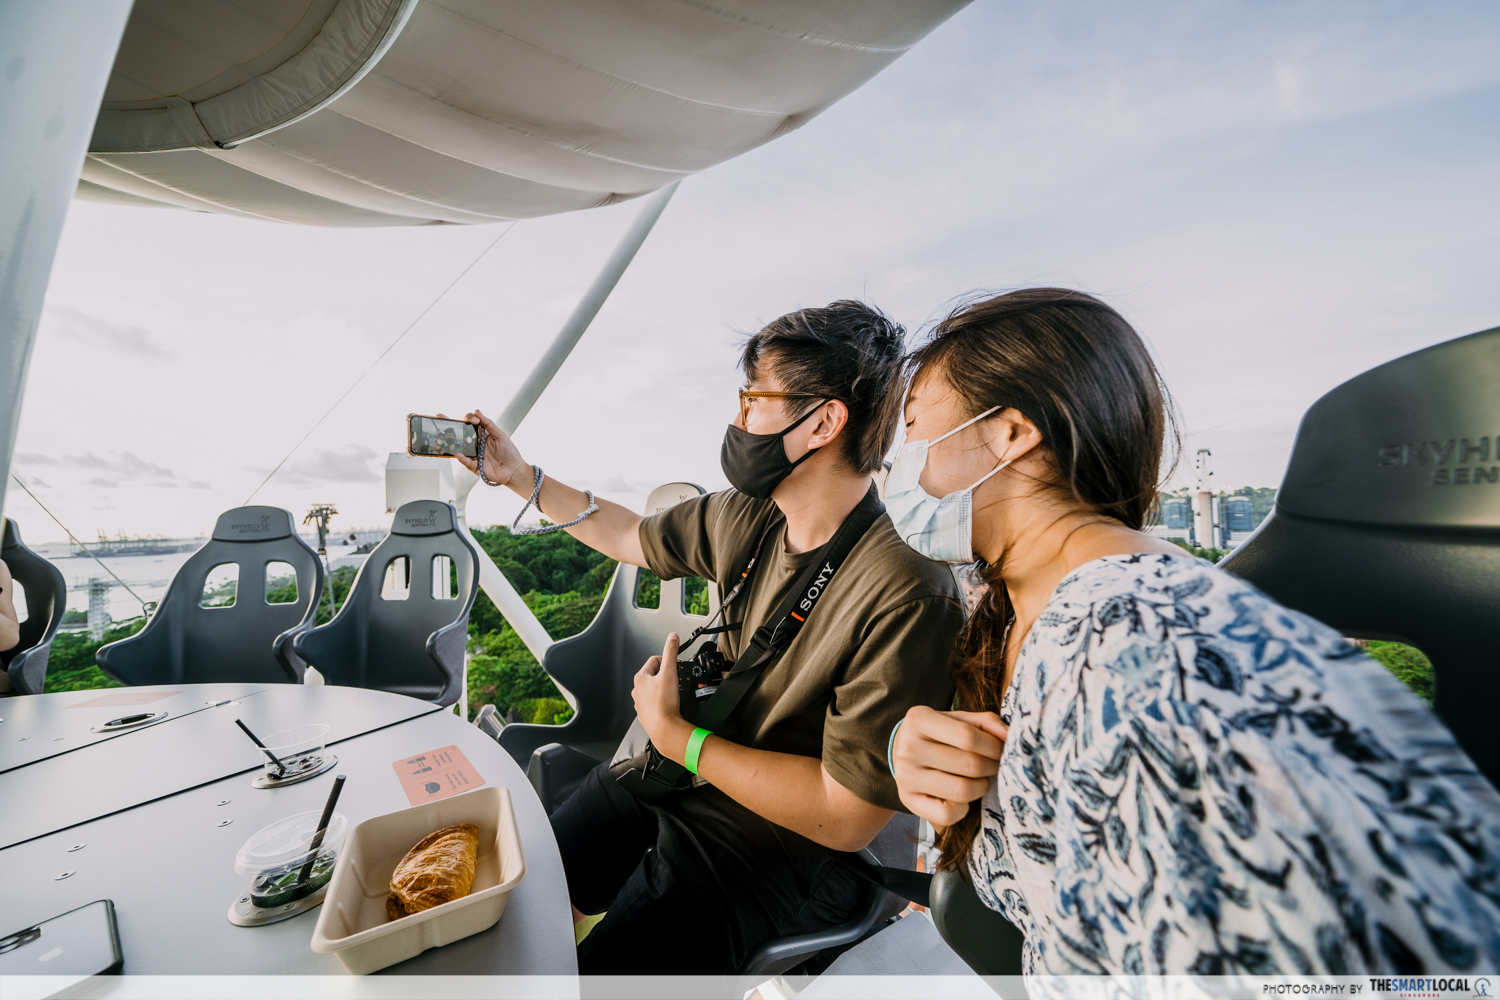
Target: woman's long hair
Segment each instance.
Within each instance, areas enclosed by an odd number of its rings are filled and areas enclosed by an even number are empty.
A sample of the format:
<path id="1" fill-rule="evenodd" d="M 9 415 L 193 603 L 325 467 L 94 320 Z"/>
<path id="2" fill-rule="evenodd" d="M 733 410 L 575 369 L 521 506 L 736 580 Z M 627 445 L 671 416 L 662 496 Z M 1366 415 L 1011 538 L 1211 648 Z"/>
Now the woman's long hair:
<path id="1" fill-rule="evenodd" d="M 1038 490 L 1089 508 L 1134 529 L 1141 529 L 1155 504 L 1169 437 L 1175 461 L 1178 441 L 1170 398 L 1147 348 L 1133 328 L 1115 310 L 1092 296 L 1067 289 L 1033 288 L 966 302 L 936 326 L 930 340 L 907 358 L 907 384 L 916 377 L 941 377 L 960 397 L 970 417 L 996 406 L 1014 407 L 1037 425 L 1052 468 L 1051 480 L 1037 483 Z M 980 564 L 980 573 L 987 585 L 960 639 L 954 677 L 958 704 L 964 710 L 999 712 L 1003 685 L 1006 631 L 1014 613 L 999 567 Z M 977 801 L 965 818 L 938 836 L 943 868 L 955 868 L 966 858 L 981 824 Z M 890 397 L 892 410 L 900 406 L 900 386 Z"/>

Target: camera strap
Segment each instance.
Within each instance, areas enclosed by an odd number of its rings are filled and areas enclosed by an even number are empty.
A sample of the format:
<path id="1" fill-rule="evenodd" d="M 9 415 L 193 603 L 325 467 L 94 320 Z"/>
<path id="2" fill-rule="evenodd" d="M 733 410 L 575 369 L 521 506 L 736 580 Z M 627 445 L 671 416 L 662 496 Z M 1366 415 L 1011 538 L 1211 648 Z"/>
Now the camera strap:
<path id="1" fill-rule="evenodd" d="M 728 609 L 749 581 L 752 573 L 760 561 L 766 542 L 785 520 L 778 512 L 768 523 L 754 547 L 752 557 L 733 588 L 722 598 L 718 612 L 704 626 L 700 626 L 680 642 L 679 655 L 685 654 L 690 647 L 703 635 L 715 635 L 741 629 L 744 622 L 725 623 L 716 627 L 715 622 L 722 618 L 727 618 Z"/>
<path id="2" fill-rule="evenodd" d="M 716 732 L 731 715 L 762 674 L 791 644 L 854 547 L 885 510 L 873 482 L 870 489 L 788 591 L 766 623 L 756 629 L 747 647 L 741 652 L 737 663 L 702 707 L 696 725 Z M 667 760 L 660 765 L 657 779 L 671 782 L 688 773 L 680 764 Z"/>

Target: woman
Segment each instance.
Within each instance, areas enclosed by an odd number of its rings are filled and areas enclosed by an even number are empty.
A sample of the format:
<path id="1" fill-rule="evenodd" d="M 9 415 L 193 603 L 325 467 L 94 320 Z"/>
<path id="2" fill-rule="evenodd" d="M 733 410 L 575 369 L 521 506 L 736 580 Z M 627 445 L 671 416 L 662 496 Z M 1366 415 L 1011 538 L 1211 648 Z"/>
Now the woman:
<path id="1" fill-rule="evenodd" d="M 904 414 L 908 437 L 887 480 L 887 507 L 907 543 L 935 559 L 978 563 L 989 586 L 961 641 L 958 712 L 913 708 L 892 732 L 892 768 L 903 804 L 938 827 L 945 866 L 966 865 L 981 898 L 1026 933 L 1026 969 L 1033 974 L 1262 974 L 1477 971 L 1500 967 L 1500 799 L 1427 708 L 1380 666 L 1321 623 L 1276 604 L 1247 584 L 1140 530 L 1152 503 L 1170 421 L 1167 396 L 1143 342 L 1116 311 L 1079 292 L 1033 288 L 978 302 L 952 313 L 912 358 Z"/>

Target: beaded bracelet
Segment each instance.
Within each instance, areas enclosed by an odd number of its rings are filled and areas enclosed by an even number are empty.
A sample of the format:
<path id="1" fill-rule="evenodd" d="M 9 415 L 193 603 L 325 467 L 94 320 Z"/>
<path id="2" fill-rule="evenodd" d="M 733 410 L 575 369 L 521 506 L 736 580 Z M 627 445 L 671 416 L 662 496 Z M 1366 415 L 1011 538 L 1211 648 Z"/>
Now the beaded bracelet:
<path id="1" fill-rule="evenodd" d="M 534 528 L 519 528 L 520 518 L 534 505 L 540 511 L 538 500 L 544 476 L 541 466 L 533 466 L 535 473 L 534 488 L 526 504 L 518 514 L 510 529 L 513 535 L 528 535 L 549 533 L 577 525 L 599 509 L 591 490 L 585 490 L 589 506 L 573 521 L 559 524 L 545 525 Z M 487 486 L 496 487 L 504 485 L 490 480 L 484 471 L 484 463 L 487 440 L 487 430 L 481 422 L 479 429 L 476 470 L 481 481 Z"/>
<path id="2" fill-rule="evenodd" d="M 526 504 L 518 514 L 510 529 L 512 535 L 529 535 L 549 533 L 575 526 L 600 509 L 595 501 L 594 496 L 590 490 L 585 491 L 589 506 L 573 520 L 565 523 L 538 526 L 534 528 L 519 528 L 521 517 L 534 505 L 540 511 L 538 500 L 540 491 L 544 478 L 544 473 L 540 465 L 534 466 L 535 474 L 534 488 Z"/>

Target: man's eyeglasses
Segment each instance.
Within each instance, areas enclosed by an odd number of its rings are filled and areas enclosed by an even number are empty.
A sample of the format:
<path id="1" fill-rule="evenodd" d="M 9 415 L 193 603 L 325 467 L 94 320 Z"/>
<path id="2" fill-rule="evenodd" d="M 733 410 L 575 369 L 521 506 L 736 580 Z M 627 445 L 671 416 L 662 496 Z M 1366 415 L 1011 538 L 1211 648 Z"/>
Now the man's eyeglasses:
<path id="1" fill-rule="evenodd" d="M 739 417 L 741 426 L 747 426 L 749 412 L 754 400 L 762 398 L 791 399 L 826 399 L 826 397 L 808 393 L 795 393 L 771 391 L 754 391 L 741 388 L 739 392 Z"/>

